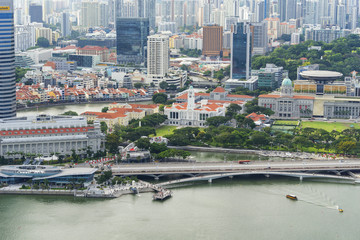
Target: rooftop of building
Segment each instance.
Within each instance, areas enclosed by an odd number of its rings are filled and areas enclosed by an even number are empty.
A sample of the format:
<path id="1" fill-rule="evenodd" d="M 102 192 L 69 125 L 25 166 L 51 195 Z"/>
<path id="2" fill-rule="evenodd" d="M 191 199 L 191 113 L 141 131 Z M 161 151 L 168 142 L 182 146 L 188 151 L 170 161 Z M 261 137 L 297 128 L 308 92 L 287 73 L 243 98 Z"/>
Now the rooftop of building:
<path id="1" fill-rule="evenodd" d="M 319 70 L 312 70 L 308 71 L 304 71 L 299 74 L 304 78 L 312 80 L 335 80 L 342 77 L 343 75 L 342 73 L 333 71 Z"/>

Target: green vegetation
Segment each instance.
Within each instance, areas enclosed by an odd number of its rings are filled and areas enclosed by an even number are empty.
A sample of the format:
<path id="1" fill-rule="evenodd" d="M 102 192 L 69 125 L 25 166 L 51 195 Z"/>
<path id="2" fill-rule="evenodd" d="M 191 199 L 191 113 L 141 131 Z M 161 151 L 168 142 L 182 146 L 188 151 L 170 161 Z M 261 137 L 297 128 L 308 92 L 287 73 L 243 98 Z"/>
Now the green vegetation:
<path id="1" fill-rule="evenodd" d="M 170 134 L 174 133 L 172 132 L 178 127 L 174 126 L 170 126 L 164 125 L 156 129 L 156 130 L 156 136 L 164 136 Z M 155 136 L 155 135 L 151 135 L 151 137 Z"/>
<path id="2" fill-rule="evenodd" d="M 354 128 L 356 129 L 360 129 L 360 123 L 350 123 L 332 122 L 327 122 L 309 121 L 302 121 L 301 126 L 301 128 L 311 128 L 322 129 L 327 131 L 330 132 L 334 130 L 338 131 L 342 131 L 346 129 Z"/>
<path id="3" fill-rule="evenodd" d="M 291 121 L 293 120 L 277 120 L 272 124 L 274 125 L 278 125 L 293 126 L 297 126 L 299 125 L 299 121 L 295 120 Z"/>
<path id="4" fill-rule="evenodd" d="M 65 112 L 62 114 L 60 115 L 74 116 L 78 116 L 78 113 L 74 111 L 69 111 Z"/>
<path id="5" fill-rule="evenodd" d="M 101 112 L 106 113 L 109 109 L 109 107 L 103 107 L 101 111 Z"/>
<path id="6" fill-rule="evenodd" d="M 25 75 L 27 71 L 32 70 L 30 69 L 23 68 L 17 67 L 16 68 L 15 72 L 16 82 L 20 82 L 21 80 Z"/>
<path id="7" fill-rule="evenodd" d="M 272 91 L 272 89 L 268 87 L 261 87 L 253 91 L 250 90 L 246 88 L 242 87 L 238 87 L 232 91 L 231 94 L 244 95 L 248 95 L 257 97 L 262 94 L 266 94 Z"/>
<path id="8" fill-rule="evenodd" d="M 288 70 L 290 79 L 296 79 L 297 67 L 310 64 L 319 64 L 321 70 L 329 70 L 341 72 L 345 76 L 350 74 L 354 70 L 358 72 L 360 71 L 360 35 L 350 35 L 345 38 L 340 38 L 330 43 L 320 42 L 316 42 L 311 40 L 295 45 L 288 46 L 288 45 L 277 48 L 272 52 L 265 56 L 254 56 L 252 63 L 252 68 L 257 69 L 265 67 L 266 63 L 272 63 L 284 67 L 284 69 Z M 322 48 L 320 51 L 307 49 L 312 46 L 321 46 Z M 308 59 L 304 63 L 300 58 L 304 58 Z"/>
<path id="9" fill-rule="evenodd" d="M 167 102 L 167 98 L 168 99 L 166 94 L 164 93 L 156 93 L 158 94 L 154 94 L 152 98 L 153 102 L 157 104 L 165 104 Z"/>
<path id="10" fill-rule="evenodd" d="M 200 49 L 186 49 L 180 48 L 180 53 L 186 55 L 190 57 L 194 57 L 196 58 L 201 56 L 202 54 L 202 50 Z"/>
<path id="11" fill-rule="evenodd" d="M 39 37 L 37 40 L 37 45 L 40 47 L 46 48 L 50 46 L 49 40 L 43 37 Z"/>

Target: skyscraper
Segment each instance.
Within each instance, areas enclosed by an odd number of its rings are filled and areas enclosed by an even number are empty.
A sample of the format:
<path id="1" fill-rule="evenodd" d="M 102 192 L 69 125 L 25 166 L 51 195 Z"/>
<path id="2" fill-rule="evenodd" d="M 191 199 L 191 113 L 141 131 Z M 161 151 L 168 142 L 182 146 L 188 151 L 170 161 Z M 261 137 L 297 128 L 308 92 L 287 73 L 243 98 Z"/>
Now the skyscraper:
<path id="1" fill-rule="evenodd" d="M 139 65 L 145 63 L 147 47 L 147 38 L 149 35 L 149 22 L 148 18 L 117 18 L 116 22 L 117 46 L 117 60 L 119 64 L 126 64 L 130 63 Z"/>
<path id="2" fill-rule="evenodd" d="M 63 14 L 62 12 L 61 19 L 61 32 L 64 37 L 66 37 L 70 35 L 71 33 L 70 17 L 69 13 L 65 12 Z"/>
<path id="3" fill-rule="evenodd" d="M 29 13 L 31 22 L 39 22 L 39 23 L 43 22 L 42 6 L 41 5 L 31 4 L 29 7 Z"/>
<path id="4" fill-rule="evenodd" d="M 159 84 L 168 72 L 170 60 L 169 57 L 169 37 L 165 35 L 153 35 L 148 37 L 147 48 L 148 52 L 147 53 L 147 74 L 149 78 L 152 78 L 152 80 L 155 84 Z"/>
<path id="5" fill-rule="evenodd" d="M 251 34 L 249 24 L 246 22 L 239 22 L 235 27 L 232 34 L 231 51 L 231 79 L 249 79 L 250 75 L 251 61 Z"/>
<path id="6" fill-rule="evenodd" d="M 221 56 L 222 54 L 223 28 L 222 26 L 214 25 L 208 25 L 203 27 L 203 49 L 202 54 L 205 56 Z"/>
<path id="7" fill-rule="evenodd" d="M 0 10 L 0 33 L 1 37 L 0 44 L 0 106 L 0 118 L 7 118 L 16 116 L 16 100 L 15 77 L 15 55 L 14 32 L 14 23 L 13 4 L 13 0 L 2 0 Z"/>

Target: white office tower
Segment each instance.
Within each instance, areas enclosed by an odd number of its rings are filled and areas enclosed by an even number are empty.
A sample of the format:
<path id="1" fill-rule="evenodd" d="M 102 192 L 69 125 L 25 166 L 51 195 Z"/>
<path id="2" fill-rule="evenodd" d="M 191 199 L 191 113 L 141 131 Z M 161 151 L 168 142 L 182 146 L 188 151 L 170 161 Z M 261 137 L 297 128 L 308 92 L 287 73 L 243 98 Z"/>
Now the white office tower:
<path id="1" fill-rule="evenodd" d="M 337 12 L 336 10 L 337 15 L 336 22 L 338 26 L 342 29 L 344 29 L 346 24 L 346 17 L 345 6 L 343 5 L 337 5 Z"/>
<path id="2" fill-rule="evenodd" d="M 354 6 L 351 10 L 350 21 L 350 25 L 352 30 L 356 29 L 357 25 L 358 12 L 358 8 Z"/>
<path id="3" fill-rule="evenodd" d="M 262 22 L 264 20 L 265 8 L 265 2 L 263 1 L 258 1 L 257 3 L 256 1 L 255 8 L 255 21 L 258 22 Z"/>
<path id="4" fill-rule="evenodd" d="M 61 32 L 63 37 L 65 37 L 70 36 L 71 32 L 70 14 L 66 12 L 64 12 L 63 14 L 62 12 L 61 19 Z"/>
<path id="5" fill-rule="evenodd" d="M 99 25 L 99 3 L 97 2 L 92 2 L 88 1 L 86 2 L 82 2 L 81 7 L 80 21 L 80 25 L 86 27 L 94 27 Z"/>
<path id="6" fill-rule="evenodd" d="M 264 22 L 251 23 L 252 31 L 252 42 L 253 40 L 252 53 L 254 55 L 265 55 L 268 51 L 268 42 L 267 27 L 267 23 L 266 21 L 262 21 Z"/>
<path id="7" fill-rule="evenodd" d="M 16 107 L 15 64 L 15 57 L 14 34 L 14 23 L 13 0 L 1 0 L 0 25 L 0 33 L 1 37 L 0 48 L 0 76 L 1 74 L 0 83 L 0 118 L 8 118 L 16 116 Z"/>
<path id="8" fill-rule="evenodd" d="M 322 23 L 320 21 L 318 10 L 319 12 L 319 1 L 315 0 L 310 0 L 306 2 L 305 14 L 304 19 L 304 23 L 307 24 L 318 24 Z"/>
<path id="9" fill-rule="evenodd" d="M 158 85 L 167 74 L 169 69 L 169 37 L 164 35 L 154 35 L 148 36 L 147 49 L 147 72 L 148 78 L 151 78 L 155 85 L 159 86 Z"/>
<path id="10" fill-rule="evenodd" d="M 291 36 L 291 45 L 295 45 L 300 43 L 300 33 L 292 33 Z"/>
<path id="11" fill-rule="evenodd" d="M 47 22 L 47 17 L 53 14 L 53 2 L 55 1 L 51 0 L 42 0 L 42 4 L 43 12 L 42 10 L 43 16 L 43 20 Z"/>

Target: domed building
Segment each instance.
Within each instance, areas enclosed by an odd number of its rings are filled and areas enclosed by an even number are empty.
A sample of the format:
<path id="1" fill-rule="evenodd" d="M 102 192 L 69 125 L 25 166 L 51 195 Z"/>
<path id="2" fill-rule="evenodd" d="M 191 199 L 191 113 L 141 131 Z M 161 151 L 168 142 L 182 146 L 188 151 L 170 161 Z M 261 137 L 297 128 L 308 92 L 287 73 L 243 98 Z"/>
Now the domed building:
<path id="1" fill-rule="evenodd" d="M 311 117 L 313 112 L 314 102 L 315 98 L 310 96 L 294 95 L 293 90 L 292 81 L 288 78 L 286 78 L 282 81 L 280 94 L 272 94 L 260 95 L 259 98 L 258 105 L 263 107 L 268 108 L 275 112 L 273 117 L 281 119 L 295 119 L 303 117 Z"/>

